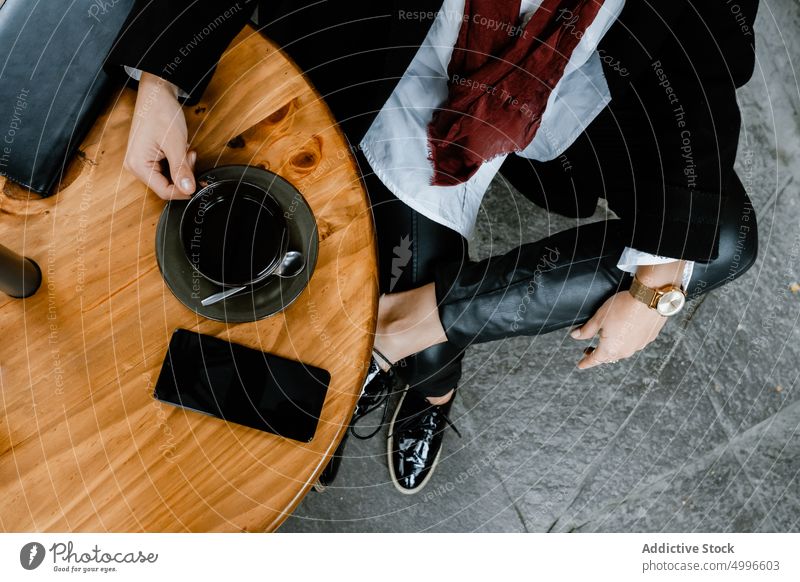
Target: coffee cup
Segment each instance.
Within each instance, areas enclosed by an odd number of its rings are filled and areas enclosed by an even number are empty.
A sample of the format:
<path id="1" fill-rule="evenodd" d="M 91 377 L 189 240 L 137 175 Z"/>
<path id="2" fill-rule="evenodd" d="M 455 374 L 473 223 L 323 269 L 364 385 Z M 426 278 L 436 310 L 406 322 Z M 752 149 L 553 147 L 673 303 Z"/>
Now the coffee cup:
<path id="1" fill-rule="evenodd" d="M 193 196 L 184 210 L 180 225 L 180 234 L 186 256 L 195 271 L 204 278 L 222 287 L 246 287 L 264 280 L 278 269 L 287 251 L 289 234 L 280 204 L 265 190 L 252 184 L 237 180 L 220 180 L 206 185 Z"/>

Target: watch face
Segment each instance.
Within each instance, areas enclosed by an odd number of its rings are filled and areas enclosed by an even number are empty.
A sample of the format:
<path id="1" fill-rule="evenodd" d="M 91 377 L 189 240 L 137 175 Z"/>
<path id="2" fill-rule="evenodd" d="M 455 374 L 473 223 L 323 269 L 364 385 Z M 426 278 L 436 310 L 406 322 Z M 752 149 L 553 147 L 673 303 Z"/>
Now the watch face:
<path id="1" fill-rule="evenodd" d="M 656 308 L 659 314 L 668 317 L 677 314 L 684 307 L 685 301 L 685 296 L 680 290 L 672 290 L 663 294 L 658 301 Z"/>

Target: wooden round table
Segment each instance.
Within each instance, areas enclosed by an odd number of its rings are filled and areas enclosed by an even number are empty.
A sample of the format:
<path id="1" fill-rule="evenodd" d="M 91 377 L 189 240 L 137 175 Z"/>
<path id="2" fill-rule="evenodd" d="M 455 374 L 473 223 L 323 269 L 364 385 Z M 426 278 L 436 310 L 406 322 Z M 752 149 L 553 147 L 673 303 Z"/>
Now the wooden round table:
<path id="1" fill-rule="evenodd" d="M 0 178 L 0 243 L 37 261 L 45 275 L 41 289 L 32 297 L 19 301 L 0 294 L 0 395 L 0 529 L 7 531 L 263 531 L 276 529 L 305 495 L 343 436 L 369 362 L 377 307 L 376 248 L 369 204 L 349 148 L 323 101 L 290 61 L 249 26 L 238 36 L 224 56 L 200 104 L 185 108 L 191 144 L 198 152 L 197 170 L 230 163 L 262 166 L 288 179 L 302 192 L 315 214 L 320 238 L 319 259 L 309 286 L 286 311 L 258 322 L 232 325 L 204 319 L 182 305 L 166 287 L 156 263 L 154 237 L 163 202 L 121 167 L 136 94 L 128 89 L 119 91 L 93 127 L 70 166 L 57 195 L 43 200 Z M 156 402 L 151 395 L 172 333 L 176 327 L 193 330 L 328 369 L 332 378 L 315 439 L 307 445 Z"/>

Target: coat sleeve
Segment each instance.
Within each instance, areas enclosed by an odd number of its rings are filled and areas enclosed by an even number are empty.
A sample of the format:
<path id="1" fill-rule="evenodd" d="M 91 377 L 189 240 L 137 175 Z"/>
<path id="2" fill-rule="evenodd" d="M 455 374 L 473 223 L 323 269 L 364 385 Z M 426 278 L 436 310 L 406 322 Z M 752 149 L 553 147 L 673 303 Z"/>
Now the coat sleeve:
<path id="1" fill-rule="evenodd" d="M 611 106 L 621 117 L 630 116 L 629 121 L 645 139 L 629 152 L 630 161 L 636 168 L 638 176 L 635 195 L 629 200 L 619 203 L 619 213 L 632 229 L 631 246 L 644 252 L 707 263 L 718 256 L 720 218 L 731 188 L 738 183 L 734 170 L 741 121 L 736 92 L 752 75 L 755 60 L 753 24 L 758 0 L 742 0 L 734 6 L 721 0 L 676 0 L 657 14 L 645 15 L 641 6 L 627 13 L 626 34 L 613 36 L 619 43 L 603 47 L 611 54 L 628 56 L 631 74 L 626 78 L 606 73 L 617 103 Z"/>
<path id="2" fill-rule="evenodd" d="M 223 52 L 248 21 L 256 4 L 250 0 L 196 0 L 189 2 L 178 0 L 136 0 L 134 6 L 114 44 L 106 63 L 107 71 L 118 76 L 124 74 L 123 65 L 145 71 L 163 78 L 173 83 L 189 95 L 186 102 L 191 104 L 199 99 L 208 83 Z"/>

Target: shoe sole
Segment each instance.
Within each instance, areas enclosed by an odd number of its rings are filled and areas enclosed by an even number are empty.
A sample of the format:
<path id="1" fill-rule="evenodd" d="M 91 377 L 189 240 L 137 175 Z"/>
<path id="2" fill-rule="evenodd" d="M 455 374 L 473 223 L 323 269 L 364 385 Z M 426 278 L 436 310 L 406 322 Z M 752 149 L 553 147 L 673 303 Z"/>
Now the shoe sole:
<path id="1" fill-rule="evenodd" d="M 419 493 L 427 484 L 433 475 L 437 466 L 439 458 L 442 452 L 442 447 L 440 447 L 428 473 L 419 485 L 413 489 L 407 489 L 400 486 L 394 470 L 392 459 L 393 443 L 393 428 L 400 409 L 408 390 L 408 385 L 396 407 L 389 425 L 389 436 L 387 439 L 387 454 L 388 466 L 393 486 L 401 493 L 405 495 L 413 495 Z"/>

